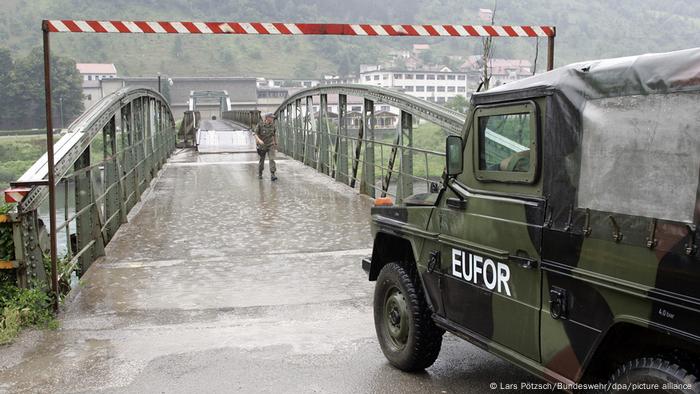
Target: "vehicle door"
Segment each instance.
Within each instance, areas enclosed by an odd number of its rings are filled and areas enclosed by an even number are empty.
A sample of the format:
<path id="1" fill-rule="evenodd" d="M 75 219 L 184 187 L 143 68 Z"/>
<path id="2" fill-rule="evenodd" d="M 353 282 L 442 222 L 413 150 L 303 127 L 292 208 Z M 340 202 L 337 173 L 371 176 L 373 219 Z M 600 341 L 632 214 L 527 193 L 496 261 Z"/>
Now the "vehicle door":
<path id="1" fill-rule="evenodd" d="M 535 100 L 501 105 L 475 108 L 471 118 L 470 130 L 465 140 L 463 173 L 449 180 L 449 185 L 436 209 L 441 257 L 441 268 L 444 279 L 442 292 L 445 311 L 449 322 L 482 340 L 489 347 L 500 345 L 539 362 L 539 313 L 541 306 L 540 244 L 542 224 L 544 220 L 544 204 L 540 177 L 539 140 L 542 115 Z"/>

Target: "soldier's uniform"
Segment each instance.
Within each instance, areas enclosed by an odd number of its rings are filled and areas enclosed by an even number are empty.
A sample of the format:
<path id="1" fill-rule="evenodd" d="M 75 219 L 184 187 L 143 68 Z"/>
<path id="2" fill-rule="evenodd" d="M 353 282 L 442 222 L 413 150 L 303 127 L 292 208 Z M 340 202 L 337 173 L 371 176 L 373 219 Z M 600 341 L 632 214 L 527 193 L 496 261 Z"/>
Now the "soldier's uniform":
<path id="1" fill-rule="evenodd" d="M 263 122 L 259 123 L 255 129 L 254 133 L 263 141 L 263 144 L 257 146 L 259 157 L 258 175 L 261 177 L 264 169 L 265 156 L 268 155 L 271 175 L 272 179 L 276 179 L 275 172 L 276 172 L 275 153 L 275 148 L 274 144 L 275 140 L 276 130 L 274 122 L 267 124 Z"/>

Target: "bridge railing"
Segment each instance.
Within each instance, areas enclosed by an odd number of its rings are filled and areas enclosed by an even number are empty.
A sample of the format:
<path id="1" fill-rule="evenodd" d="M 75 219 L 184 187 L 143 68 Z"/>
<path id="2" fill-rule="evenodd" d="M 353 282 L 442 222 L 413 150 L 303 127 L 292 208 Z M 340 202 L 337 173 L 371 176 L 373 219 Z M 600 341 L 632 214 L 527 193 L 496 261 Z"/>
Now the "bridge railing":
<path id="1" fill-rule="evenodd" d="M 461 133 L 465 120 L 465 116 L 442 106 L 398 92 L 380 87 L 357 85 L 332 85 L 315 87 L 298 92 L 281 104 L 277 111 L 278 145 L 281 152 L 332 177 L 338 181 L 359 189 L 360 193 L 373 197 L 390 195 L 399 201 L 417 192 L 427 192 L 433 189 L 433 184 L 439 183 L 444 169 L 444 143 L 438 144 L 440 150 L 416 146 L 414 132 L 420 132 L 422 123 L 432 123 L 441 128 L 445 135 Z M 348 96 L 361 97 L 362 101 L 361 111 L 348 112 Z M 338 94 L 337 114 L 329 114 L 328 94 Z M 398 113 L 375 110 L 380 103 L 394 107 Z M 389 126 L 378 120 L 396 117 L 395 124 Z"/>
<path id="2" fill-rule="evenodd" d="M 104 254 L 104 249 L 122 224 L 126 223 L 128 213 L 140 200 L 142 194 L 175 148 L 177 136 L 172 112 L 166 100 L 154 90 L 139 88 L 124 88 L 105 98 L 89 109 L 70 125 L 67 132 L 54 146 L 57 193 L 56 236 L 59 243 L 58 251 L 62 253 L 59 277 L 65 279 L 73 271 L 84 273 L 94 261 Z M 47 220 L 44 204 L 48 191 L 48 186 L 34 186 L 18 205 L 16 211 L 11 214 L 14 225 L 15 262 L 18 284 L 26 287 L 32 280 L 45 281 L 47 274 L 44 262 L 48 247 L 45 221 Z M 31 184 L 48 179 L 47 158 L 44 154 L 14 185 Z"/>
<path id="3" fill-rule="evenodd" d="M 222 112 L 222 119 L 228 120 L 248 129 L 253 130 L 261 120 L 261 112 L 258 110 L 231 110 Z"/>

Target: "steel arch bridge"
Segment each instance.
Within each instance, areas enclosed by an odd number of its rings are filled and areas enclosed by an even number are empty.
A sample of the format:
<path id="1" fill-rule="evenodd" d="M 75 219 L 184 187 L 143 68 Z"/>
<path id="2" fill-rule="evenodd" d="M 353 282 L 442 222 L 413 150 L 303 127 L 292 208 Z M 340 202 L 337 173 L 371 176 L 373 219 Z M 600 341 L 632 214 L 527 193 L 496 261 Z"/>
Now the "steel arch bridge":
<path id="1" fill-rule="evenodd" d="M 126 220 L 127 216 L 175 148 L 176 132 L 172 111 L 164 97 L 154 90 L 143 88 L 124 88 L 104 98 L 77 118 L 68 128 L 66 134 L 55 145 L 55 169 L 56 183 L 63 185 L 65 196 L 65 218 L 56 227 L 56 232 L 65 232 L 70 268 L 78 267 L 83 273 L 95 259 L 104 254 L 104 247 Z M 48 196 L 48 157 L 45 153 L 12 185 L 24 189 L 24 198 L 19 202 L 17 211 L 11 215 L 14 223 L 15 265 L 18 270 L 18 282 L 25 286 L 33 279 L 46 280 L 43 259 L 43 224 L 39 218 L 38 209 Z M 70 189 L 74 194 L 74 206 L 68 206 Z"/>
<path id="2" fill-rule="evenodd" d="M 465 121 L 465 115 L 434 103 L 419 99 L 404 93 L 380 87 L 361 85 L 328 85 L 302 90 L 290 97 L 280 105 L 276 112 L 278 120 L 279 147 L 280 151 L 354 188 L 359 183 L 360 193 L 373 197 L 392 195 L 399 201 L 413 194 L 415 184 L 425 184 L 428 192 L 432 184 L 443 171 L 444 151 L 433 151 L 415 147 L 413 143 L 413 125 L 420 119 L 436 124 L 449 134 L 461 134 Z M 399 110 L 397 126 L 391 143 L 375 139 L 376 120 L 375 108 L 378 103 L 386 104 Z M 356 136 L 348 134 L 347 96 L 361 97 L 363 101 L 361 120 Z M 328 114 L 328 94 L 338 94 L 338 108 L 337 121 Z M 390 190 L 394 178 L 395 190 Z M 319 111 L 313 111 L 316 103 Z M 382 182 L 377 184 L 378 177 Z"/>

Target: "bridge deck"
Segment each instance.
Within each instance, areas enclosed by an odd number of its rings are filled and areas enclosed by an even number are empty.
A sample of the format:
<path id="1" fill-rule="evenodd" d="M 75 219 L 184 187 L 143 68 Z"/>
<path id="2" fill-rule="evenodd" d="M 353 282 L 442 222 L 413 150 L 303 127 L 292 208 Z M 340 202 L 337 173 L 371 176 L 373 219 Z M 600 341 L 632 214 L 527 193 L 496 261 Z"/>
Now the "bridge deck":
<path id="1" fill-rule="evenodd" d="M 449 335 L 438 362 L 424 374 L 404 374 L 388 366 L 375 340 L 371 303 L 373 283 L 368 282 L 359 262 L 370 250 L 369 218 L 370 200 L 292 160 L 280 160 L 278 182 L 256 179 L 256 154 L 195 155 L 185 150 L 172 157 L 151 189 L 109 246 L 106 257 L 95 263 L 83 279 L 83 287 L 68 301 L 57 331 L 26 331 L 14 345 L 0 349 L 0 391 L 78 392 L 83 391 L 132 392 L 390 392 L 461 391 L 467 386 L 487 393 L 490 381 L 516 382 L 529 379 L 524 373 Z"/>

